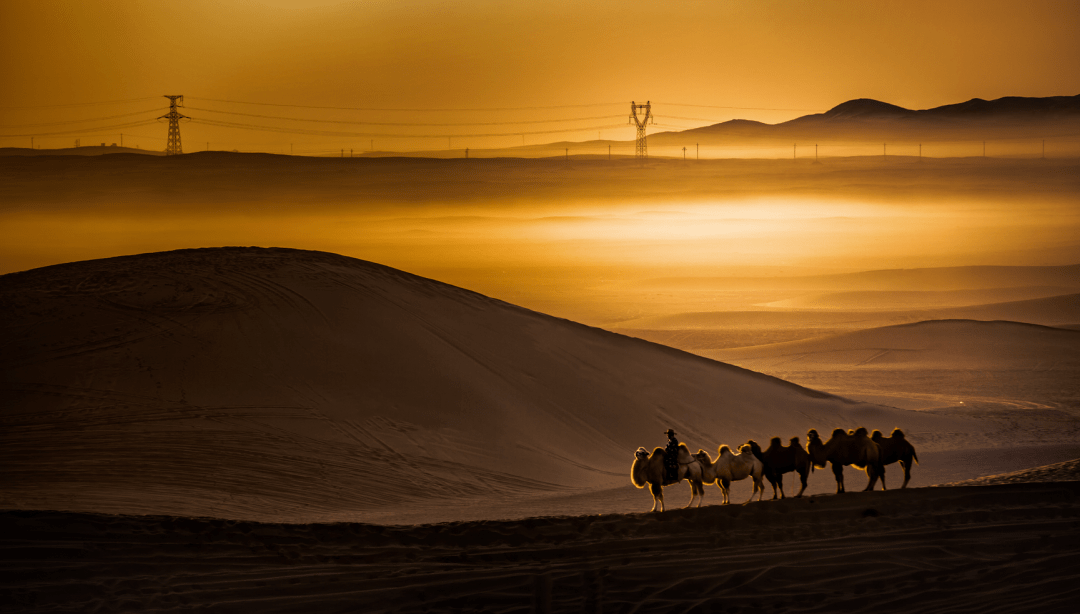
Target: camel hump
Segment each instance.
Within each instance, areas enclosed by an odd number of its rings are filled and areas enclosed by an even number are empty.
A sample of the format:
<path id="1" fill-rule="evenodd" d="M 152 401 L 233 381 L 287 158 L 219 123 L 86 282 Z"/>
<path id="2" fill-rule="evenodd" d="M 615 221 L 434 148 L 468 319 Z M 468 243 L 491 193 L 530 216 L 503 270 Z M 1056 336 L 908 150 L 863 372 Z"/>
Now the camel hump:
<path id="1" fill-rule="evenodd" d="M 730 448 L 727 444 L 724 444 L 720 446 L 718 450 L 720 455 L 723 456 L 725 453 L 732 454 L 732 452 Z"/>
<path id="2" fill-rule="evenodd" d="M 843 428 L 836 428 L 832 433 L 832 438 L 840 438 L 849 434 Z"/>
<path id="3" fill-rule="evenodd" d="M 782 441 L 780 437 L 772 437 L 770 441 L 770 447 L 781 447 L 782 443 Z"/>
<path id="4" fill-rule="evenodd" d="M 698 459 L 690 453 L 689 448 L 684 444 L 679 444 L 677 459 L 680 464 L 688 464 L 694 462 Z"/>
<path id="5" fill-rule="evenodd" d="M 749 444 L 745 444 L 740 447 L 739 451 L 740 455 L 747 456 L 753 456 L 753 450 Z"/>
<path id="6" fill-rule="evenodd" d="M 896 427 L 898 428 L 894 428 L 893 433 L 892 431 L 891 437 L 901 439 L 906 439 L 905 435 L 900 428 Z"/>
<path id="7" fill-rule="evenodd" d="M 880 441 L 883 437 L 883 435 L 881 431 L 876 429 L 872 432 L 871 437 L 871 439 L 876 442 Z"/>
<path id="8" fill-rule="evenodd" d="M 789 447 L 801 447 L 801 442 L 799 437 L 792 437 L 789 442 Z"/>
<path id="9" fill-rule="evenodd" d="M 865 437 L 869 435 L 868 430 L 864 427 L 858 427 L 853 433 L 854 436 L 859 437 Z"/>

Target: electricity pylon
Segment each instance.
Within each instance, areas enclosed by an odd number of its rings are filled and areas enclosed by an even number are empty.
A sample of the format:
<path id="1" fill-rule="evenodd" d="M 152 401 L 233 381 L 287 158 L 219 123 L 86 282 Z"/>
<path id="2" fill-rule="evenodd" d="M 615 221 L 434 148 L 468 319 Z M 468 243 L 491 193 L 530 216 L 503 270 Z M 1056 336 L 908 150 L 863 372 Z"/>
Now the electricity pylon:
<path id="1" fill-rule="evenodd" d="M 170 99 L 170 112 L 157 119 L 169 119 L 169 124 L 167 146 L 165 152 L 166 155 L 177 155 L 182 154 L 181 140 L 179 126 L 179 120 L 188 117 L 179 113 L 177 108 L 179 99 L 179 105 L 183 107 L 183 95 L 165 95 L 164 97 Z"/>
<path id="2" fill-rule="evenodd" d="M 632 101 L 631 106 L 630 121 L 636 124 L 637 128 L 636 146 L 635 153 L 635 158 L 648 158 L 646 136 L 646 125 L 651 122 L 655 123 L 651 114 L 651 104 L 648 100 L 645 105 L 637 105 Z M 644 111 L 644 115 L 639 118 L 638 111 Z"/>

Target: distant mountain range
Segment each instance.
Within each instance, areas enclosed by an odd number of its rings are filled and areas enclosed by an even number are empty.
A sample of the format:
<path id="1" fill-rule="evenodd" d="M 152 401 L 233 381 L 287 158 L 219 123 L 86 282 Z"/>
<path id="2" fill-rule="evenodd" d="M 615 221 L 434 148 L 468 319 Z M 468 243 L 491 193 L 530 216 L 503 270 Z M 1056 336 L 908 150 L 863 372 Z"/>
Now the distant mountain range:
<path id="1" fill-rule="evenodd" d="M 847 101 L 823 113 L 804 116 L 783 123 L 773 124 L 738 119 L 685 131 L 658 133 L 649 136 L 650 142 L 684 141 L 688 137 L 699 138 L 704 142 L 719 137 L 746 139 L 834 138 L 897 137 L 927 136 L 941 138 L 1013 138 L 1027 136 L 1050 136 L 1066 125 L 1071 129 L 1080 128 L 1080 95 L 1037 98 L 1023 97 L 1005 97 L 990 101 L 977 98 L 961 103 L 922 110 L 913 110 L 873 99 L 859 99 Z M 658 109 L 661 119 L 663 111 Z"/>

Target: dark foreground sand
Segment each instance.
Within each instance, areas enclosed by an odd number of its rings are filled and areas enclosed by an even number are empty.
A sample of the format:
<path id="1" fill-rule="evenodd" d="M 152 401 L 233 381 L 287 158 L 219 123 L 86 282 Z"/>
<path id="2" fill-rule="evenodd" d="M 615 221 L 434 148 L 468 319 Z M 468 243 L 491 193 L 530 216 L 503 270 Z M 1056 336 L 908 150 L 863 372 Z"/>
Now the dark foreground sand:
<path id="1" fill-rule="evenodd" d="M 0 512 L 0 600 L 9 612 L 168 612 L 206 609 L 217 612 L 911 612 L 1075 612 L 1080 585 L 1080 481 L 878 491 L 666 512 L 394 526 L 348 523 L 324 524 L 276 524 L 210 519 L 23 511 Z"/>

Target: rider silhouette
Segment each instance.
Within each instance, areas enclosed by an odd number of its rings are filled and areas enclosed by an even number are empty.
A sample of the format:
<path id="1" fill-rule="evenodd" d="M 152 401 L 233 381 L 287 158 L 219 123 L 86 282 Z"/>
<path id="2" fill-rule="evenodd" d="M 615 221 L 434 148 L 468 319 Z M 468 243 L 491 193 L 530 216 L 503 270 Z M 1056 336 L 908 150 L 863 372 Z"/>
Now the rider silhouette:
<path id="1" fill-rule="evenodd" d="M 665 451 L 665 482 L 673 482 L 678 480 L 678 472 L 679 464 L 678 460 L 679 442 L 673 430 L 669 429 L 664 433 L 668 436 L 668 442 Z"/>

